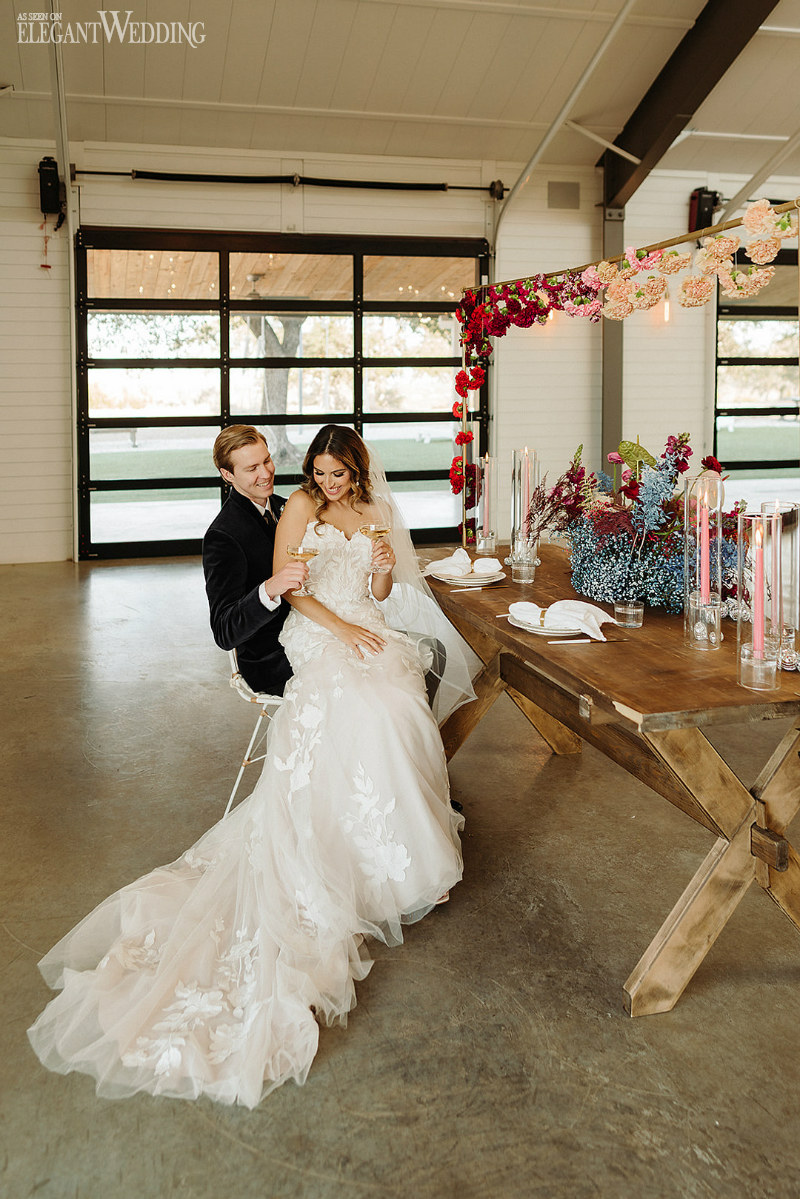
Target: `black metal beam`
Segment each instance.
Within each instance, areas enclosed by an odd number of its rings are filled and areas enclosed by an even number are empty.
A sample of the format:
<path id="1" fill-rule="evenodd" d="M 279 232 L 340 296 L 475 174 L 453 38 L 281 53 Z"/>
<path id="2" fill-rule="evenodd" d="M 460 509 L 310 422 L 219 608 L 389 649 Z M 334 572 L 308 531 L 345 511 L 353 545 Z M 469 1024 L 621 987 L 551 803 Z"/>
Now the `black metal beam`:
<path id="1" fill-rule="evenodd" d="M 607 150 L 598 162 L 604 168 L 606 208 L 622 208 L 650 173 L 777 4 L 779 0 L 708 0 L 692 28 L 683 38 L 647 92 L 615 141 L 616 145 L 642 159 L 637 165 Z"/>

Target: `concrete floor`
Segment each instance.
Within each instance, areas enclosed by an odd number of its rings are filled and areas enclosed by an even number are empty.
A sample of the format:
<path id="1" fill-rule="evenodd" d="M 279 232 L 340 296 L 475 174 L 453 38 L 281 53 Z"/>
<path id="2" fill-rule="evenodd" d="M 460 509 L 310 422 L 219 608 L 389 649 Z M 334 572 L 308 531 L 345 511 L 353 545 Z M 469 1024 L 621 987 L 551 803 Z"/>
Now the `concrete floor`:
<path id="1" fill-rule="evenodd" d="M 454 792 L 466 809 L 465 880 L 447 905 L 410 930 L 402 948 L 380 952 L 346 1030 L 326 1030 L 306 1087 L 286 1085 L 254 1111 L 140 1096 L 124 1102 L 99 1101 L 89 1078 L 45 1073 L 28 1047 L 25 1030 L 50 995 L 34 966 L 39 955 L 107 893 L 180 852 L 220 815 L 251 723 L 250 710 L 226 688 L 227 659 L 210 641 L 199 563 L 183 560 L 151 563 L 0 567 L 3 679 L 0 726 L 4 783 L 0 935 L 2 1004 L 0 1193 L 8 1199 L 110 1199 L 137 1197 L 332 1199 L 347 1195 L 437 1199 L 536 1197 L 550 1199 L 796 1198 L 800 1191 L 800 935 L 759 890 L 752 887 L 673 1013 L 632 1020 L 623 1012 L 622 983 L 711 844 L 709 834 L 587 747 L 581 757 L 553 758 L 509 701 L 502 698 L 451 764 Z M 749 783 L 785 727 L 767 724 L 715 733 L 715 740 Z"/>

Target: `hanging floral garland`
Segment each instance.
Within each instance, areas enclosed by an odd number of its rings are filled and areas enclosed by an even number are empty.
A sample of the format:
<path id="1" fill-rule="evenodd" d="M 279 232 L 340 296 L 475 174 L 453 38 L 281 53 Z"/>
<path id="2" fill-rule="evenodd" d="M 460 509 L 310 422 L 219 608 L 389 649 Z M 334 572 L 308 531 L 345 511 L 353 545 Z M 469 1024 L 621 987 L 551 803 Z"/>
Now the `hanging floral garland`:
<path id="1" fill-rule="evenodd" d="M 580 270 L 568 270 L 553 276 L 542 274 L 476 291 L 466 291 L 455 313 L 461 327 L 464 367 L 456 374 L 455 389 L 460 400 L 453 405 L 453 417 L 462 421 L 469 391 L 479 390 L 485 380 L 485 369 L 492 352 L 492 339 L 504 336 L 511 327 L 524 328 L 545 324 L 552 311 L 561 311 L 573 318 L 623 320 L 634 312 L 654 307 L 667 296 L 668 280 L 682 274 L 678 287 L 678 303 L 685 308 L 701 307 L 713 298 L 717 282 L 726 298 L 750 299 L 772 280 L 776 268 L 766 265 L 774 260 L 784 239 L 797 236 L 797 214 L 773 209 L 765 198 L 748 205 L 741 222 L 745 230 L 744 249 L 752 265 L 736 265 L 733 257 L 742 244 L 739 235 L 723 232 L 704 238 L 697 252 L 658 248 L 647 251 L 628 246 L 618 266 L 605 260 Z M 463 491 L 466 454 L 462 450 L 452 461 L 450 477 L 454 495 Z M 473 440 L 473 433 L 463 428 L 455 439 L 460 448 Z"/>

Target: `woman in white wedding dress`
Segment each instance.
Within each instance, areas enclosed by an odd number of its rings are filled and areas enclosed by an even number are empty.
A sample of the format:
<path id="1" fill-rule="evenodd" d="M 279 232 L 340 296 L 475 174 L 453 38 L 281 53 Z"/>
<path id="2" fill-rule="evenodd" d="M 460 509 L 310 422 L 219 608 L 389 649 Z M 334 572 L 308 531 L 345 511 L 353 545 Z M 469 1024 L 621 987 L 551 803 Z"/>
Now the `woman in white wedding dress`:
<path id="1" fill-rule="evenodd" d="M 105 900 L 42 959 L 39 967 L 50 986 L 61 989 L 28 1032 L 35 1051 L 47 1068 L 65 1073 L 76 1069 L 94 1076 L 100 1096 L 120 1099 L 140 1091 L 185 1098 L 201 1096 L 252 1107 L 287 1078 L 304 1083 L 318 1044 L 318 1023 L 344 1022 L 355 1001 L 354 981 L 364 977 L 372 964 L 365 948 L 367 936 L 395 945 L 402 940 L 401 926 L 423 917 L 461 877 L 460 817 L 451 809 L 443 744 L 427 701 L 421 653 L 413 639 L 388 626 L 378 605 L 392 589 L 393 547 L 383 539 L 374 545 L 358 527 L 387 520 L 387 501 L 374 493 L 366 446 L 346 427 L 325 426 L 305 456 L 303 489 L 290 497 L 276 532 L 275 568 L 279 570 L 293 541 L 314 549 L 310 597 L 296 596 L 281 637 L 294 672 L 270 730 L 269 753 L 253 794 L 210 830 L 176 862 L 154 870 Z M 449 707 L 470 698 L 468 674 L 454 696 Z M 411 578 L 404 588 L 412 595 L 418 580 Z M 450 667 L 459 652 L 449 644 Z M 411 606 L 421 610 L 418 591 Z"/>

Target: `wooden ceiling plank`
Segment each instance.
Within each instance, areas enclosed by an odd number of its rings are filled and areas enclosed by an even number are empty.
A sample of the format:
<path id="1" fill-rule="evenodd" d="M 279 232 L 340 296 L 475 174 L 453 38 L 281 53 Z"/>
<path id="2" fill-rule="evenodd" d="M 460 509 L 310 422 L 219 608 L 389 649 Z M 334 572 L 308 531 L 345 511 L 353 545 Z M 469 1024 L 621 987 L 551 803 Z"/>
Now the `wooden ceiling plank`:
<path id="1" fill-rule="evenodd" d="M 641 159 L 639 166 L 628 161 L 607 150 L 599 161 L 605 172 L 605 206 L 611 208 L 622 208 L 661 159 L 713 88 L 725 74 L 780 0 L 708 0 L 692 28 L 684 37 L 630 117 L 615 143 Z"/>

